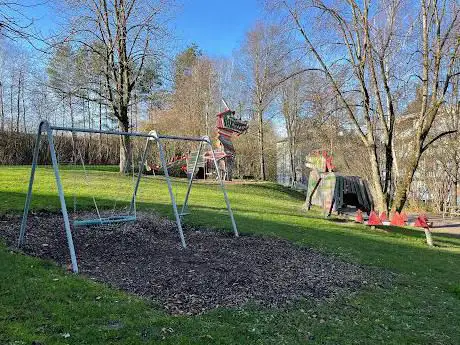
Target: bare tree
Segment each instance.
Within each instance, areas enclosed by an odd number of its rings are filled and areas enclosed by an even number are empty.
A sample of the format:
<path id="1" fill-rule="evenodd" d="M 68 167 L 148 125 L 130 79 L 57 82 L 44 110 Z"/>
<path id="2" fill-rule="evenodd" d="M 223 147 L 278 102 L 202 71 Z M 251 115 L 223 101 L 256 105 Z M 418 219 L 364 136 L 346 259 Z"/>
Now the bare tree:
<path id="1" fill-rule="evenodd" d="M 448 203 L 453 206 L 458 206 L 458 201 L 460 178 L 460 94 L 459 90 L 460 82 L 460 75 L 453 77 L 452 87 L 445 104 L 440 108 L 439 113 L 433 127 L 433 131 L 440 133 L 457 131 L 451 135 L 449 135 L 446 139 L 435 144 L 424 155 L 420 163 L 421 165 L 425 164 L 427 160 L 434 162 L 440 167 L 436 170 L 432 168 L 427 171 L 423 169 L 419 169 L 418 174 L 426 175 L 434 172 L 435 181 L 433 191 L 433 199 L 439 211 Z"/>
<path id="2" fill-rule="evenodd" d="M 62 101 L 63 105 L 67 105 L 69 110 L 70 124 L 71 127 L 76 127 L 76 123 L 74 107 L 74 102 L 79 92 L 83 86 L 78 79 L 77 66 L 75 63 L 76 55 L 70 44 L 63 44 L 58 46 L 54 54 L 51 58 L 48 65 L 47 70 L 49 80 L 48 85 L 57 96 Z"/>
<path id="3" fill-rule="evenodd" d="M 0 37 L 5 37 L 10 39 L 15 40 L 19 38 L 28 40 L 30 37 L 30 33 L 28 32 L 33 22 L 30 18 L 28 18 L 24 15 L 22 10 L 26 7 L 31 7 L 34 5 L 25 5 L 18 1 L 0 1 Z"/>
<path id="4" fill-rule="evenodd" d="M 289 157 L 289 163 L 292 179 L 291 183 L 293 186 L 297 179 L 296 174 L 296 166 L 295 159 L 298 148 L 298 142 L 303 123 L 302 119 L 304 110 L 303 107 L 305 102 L 305 98 L 303 86 L 305 83 L 301 75 L 297 75 L 297 76 L 290 78 L 281 85 L 281 112 L 284 120 L 288 143 Z"/>
<path id="5" fill-rule="evenodd" d="M 3 83 L 0 82 L 0 108 L 1 106 L 0 115 L 1 116 L 0 123 L 0 131 L 3 132 L 5 131 L 5 117 L 4 106 L 4 102 Z"/>
<path id="6" fill-rule="evenodd" d="M 311 52 L 343 105 L 350 120 L 367 151 L 371 168 L 372 189 L 376 205 L 380 209 L 388 209 L 393 156 L 391 152 L 394 119 L 395 115 L 392 95 L 389 89 L 387 77 L 388 70 L 386 65 L 390 58 L 391 45 L 394 32 L 395 13 L 396 7 L 389 13 L 385 26 L 381 28 L 376 27 L 371 30 L 369 21 L 369 2 L 365 1 L 361 7 L 352 0 L 346 5 L 338 4 L 334 6 L 322 1 L 305 2 L 305 7 L 294 7 L 284 0 L 283 4 L 287 9 L 290 16 L 305 43 L 309 53 Z M 335 59 L 331 62 L 329 56 L 320 49 L 320 43 L 315 43 L 311 35 L 311 31 L 306 29 L 304 15 L 313 11 L 319 11 L 330 24 L 323 23 L 331 32 L 331 40 L 337 40 L 346 58 Z M 378 129 L 382 131 L 385 150 L 386 174 L 383 174 L 378 153 L 378 138 L 376 133 Z M 349 70 L 346 78 L 340 78 L 346 64 Z M 343 79 L 349 79 L 347 83 L 342 83 Z M 377 105 L 375 110 L 372 104 Z M 381 180 L 384 175 L 385 181 Z"/>
<path id="7" fill-rule="evenodd" d="M 453 205 L 458 207 L 458 198 L 460 194 L 460 75 L 457 74 L 453 80 L 452 86 L 453 85 L 449 103 L 447 106 L 447 112 L 450 116 L 449 122 L 452 127 L 447 130 L 456 130 L 457 132 L 451 136 L 448 145 L 448 152 L 452 165 L 451 174 L 453 183 L 452 194 Z M 460 68 L 460 61 L 457 59 L 457 69 Z"/>
<path id="8" fill-rule="evenodd" d="M 173 71 L 174 76 L 172 89 L 163 100 L 163 107 L 158 108 L 158 104 L 152 104 L 150 111 L 150 116 L 151 120 L 149 126 L 161 131 L 165 131 L 178 134 L 195 136 L 208 135 L 212 136 L 215 126 L 215 115 L 217 114 L 220 101 L 215 101 L 218 92 L 216 83 L 217 81 L 217 73 L 214 66 L 214 62 L 207 57 L 203 55 L 196 45 L 192 45 L 177 55 L 174 62 Z"/>
<path id="9" fill-rule="evenodd" d="M 130 128 L 129 108 L 132 101 L 133 91 L 143 74 L 145 65 L 159 51 L 154 51 L 154 44 L 158 42 L 159 37 L 164 34 L 159 18 L 164 8 L 164 3 L 160 1 L 156 2 L 144 0 L 68 0 L 74 15 L 72 17 L 70 35 L 67 40 L 86 48 L 99 57 L 103 63 L 100 73 L 104 78 L 105 90 L 101 94 L 97 82 L 91 91 L 107 101 L 111 108 L 112 114 L 117 120 L 121 131 L 129 132 Z M 120 141 L 120 172 L 131 165 L 131 144 L 128 136 L 121 136 Z"/>
<path id="10" fill-rule="evenodd" d="M 404 206 L 407 199 L 407 194 L 422 154 L 436 141 L 446 135 L 457 133 L 457 128 L 430 136 L 432 126 L 442 106 L 446 101 L 447 92 L 451 86 L 452 78 L 458 71 L 453 70 L 459 53 L 460 43 L 460 7 L 456 1 L 431 1 L 421 0 L 420 9 L 421 28 L 420 33 L 421 67 L 420 65 L 421 74 L 417 75 L 421 81 L 422 95 L 421 108 L 415 123 L 415 135 L 412 142 L 408 164 L 397 183 L 394 201 L 395 208 L 400 211 Z"/>
<path id="11" fill-rule="evenodd" d="M 29 13 L 33 13 L 33 11 L 47 3 L 50 0 L 25 1 L 21 0 L 13 1 L 6 1 L 0 0 L 0 38 L 5 38 L 9 41 L 21 41 L 26 43 L 37 51 L 46 52 L 47 48 L 49 48 L 49 39 L 52 37 L 44 37 L 35 24 L 33 16 L 29 16 Z"/>
<path id="12" fill-rule="evenodd" d="M 458 46 L 450 50 L 453 29 L 457 26 L 458 8 L 453 1 L 431 1 L 428 10 L 425 1 L 421 2 L 420 9 L 422 14 L 428 11 L 433 21 L 422 26 L 428 30 L 424 45 L 426 72 L 438 69 L 436 73 L 431 73 L 421 77 L 428 94 L 428 84 L 433 86 L 433 94 L 438 95 L 430 102 L 426 96 L 426 106 L 420 119 L 420 130 L 417 130 L 418 146 L 414 148 L 410 172 L 406 173 L 399 180 L 394 148 L 395 124 L 398 109 L 400 105 L 402 90 L 411 84 L 408 77 L 416 66 L 406 63 L 405 57 L 409 58 L 418 52 L 418 47 L 411 43 L 415 24 L 402 19 L 402 14 L 409 10 L 413 4 L 395 0 L 386 0 L 376 3 L 372 8 L 370 1 L 357 2 L 352 0 L 334 2 L 316 1 L 276 1 L 275 5 L 287 12 L 289 20 L 298 32 L 305 45 L 307 56 L 313 56 L 317 64 L 325 75 L 343 107 L 352 126 L 366 149 L 371 172 L 371 189 L 377 209 L 388 210 L 397 184 L 395 206 L 400 210 L 404 205 L 406 192 L 421 155 L 431 142 L 427 137 L 436 113 L 437 105 L 444 88 L 440 83 L 443 79 L 448 85 L 451 73 L 442 61 L 450 59 L 457 50 Z M 318 30 L 327 30 L 327 35 L 314 35 L 313 27 Z M 431 66 L 429 57 L 432 51 L 438 56 Z M 440 33 L 438 41 L 433 35 L 437 26 Z M 434 141 L 442 137 L 443 134 L 431 139 Z"/>
<path id="13" fill-rule="evenodd" d="M 260 179 L 266 180 L 266 173 L 264 143 L 264 114 L 276 96 L 277 87 L 280 83 L 281 75 L 283 68 L 283 58 L 286 53 L 283 49 L 283 45 L 281 41 L 281 31 L 280 27 L 274 26 L 267 26 L 259 22 L 252 31 L 248 32 L 238 60 L 240 77 L 251 101 L 257 122 L 258 132 L 258 156 L 260 171 Z"/>

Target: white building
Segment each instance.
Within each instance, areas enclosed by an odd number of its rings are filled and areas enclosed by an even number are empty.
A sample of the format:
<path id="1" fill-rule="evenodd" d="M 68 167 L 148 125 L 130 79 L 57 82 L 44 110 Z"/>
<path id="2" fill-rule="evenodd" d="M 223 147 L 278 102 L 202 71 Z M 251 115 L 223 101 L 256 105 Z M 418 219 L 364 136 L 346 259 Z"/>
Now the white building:
<path id="1" fill-rule="evenodd" d="M 277 143 L 277 182 L 282 185 L 287 186 L 293 187 L 300 190 L 307 190 L 307 185 L 308 177 L 306 173 L 305 162 L 306 153 L 301 150 L 297 150 L 294 158 L 295 176 L 295 181 L 294 179 L 290 164 L 289 144 L 286 138 Z"/>

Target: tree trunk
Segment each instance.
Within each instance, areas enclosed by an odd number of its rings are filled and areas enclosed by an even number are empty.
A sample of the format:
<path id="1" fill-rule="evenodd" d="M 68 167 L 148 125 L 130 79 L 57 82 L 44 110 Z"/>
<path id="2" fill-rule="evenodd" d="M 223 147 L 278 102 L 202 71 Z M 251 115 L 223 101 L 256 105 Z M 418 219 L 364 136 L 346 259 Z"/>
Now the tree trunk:
<path id="1" fill-rule="evenodd" d="M 406 170 L 403 174 L 402 178 L 399 179 L 397 184 L 396 189 L 394 200 L 394 204 L 396 211 L 401 212 L 404 207 L 407 200 L 407 194 L 413 180 L 414 175 L 419 163 L 421 154 L 421 143 L 417 139 L 413 146 L 411 152 Z"/>
<path id="2" fill-rule="evenodd" d="M 17 101 L 17 110 L 16 127 L 16 132 L 19 133 L 20 119 L 20 101 L 21 83 L 21 75 L 19 75 L 18 84 Z"/>
<path id="3" fill-rule="evenodd" d="M 454 206 L 458 207 L 458 201 L 459 189 L 458 174 L 457 175 L 457 180 L 454 187 L 455 194 L 454 199 Z"/>
<path id="4" fill-rule="evenodd" d="M 380 173 L 375 144 L 368 147 L 368 153 L 371 165 L 373 198 L 374 198 L 374 208 L 380 211 L 388 210 L 388 204 L 387 206 L 385 195 L 382 186 L 380 177 Z"/>
<path id="5" fill-rule="evenodd" d="M 73 128 L 75 127 L 75 123 L 74 119 L 73 108 L 72 97 L 73 96 L 69 95 L 69 107 L 70 113 L 71 127 Z"/>
<path id="6" fill-rule="evenodd" d="M 10 132 L 13 132 L 14 128 L 14 121 L 13 104 L 13 79 L 11 80 L 10 91 L 10 116 L 11 114 L 10 123 Z"/>
<path id="7" fill-rule="evenodd" d="M 24 94 L 25 92 L 24 93 L 25 88 L 23 84 L 22 99 L 23 116 L 24 133 L 27 133 L 26 115 L 26 110 Z"/>
<path id="8" fill-rule="evenodd" d="M 455 171 L 454 174 L 454 184 L 453 189 L 452 204 L 455 207 L 459 206 L 458 205 L 458 201 L 459 183 L 459 165 L 457 162 L 454 166 Z"/>
<path id="9" fill-rule="evenodd" d="M 392 182 L 394 181 L 393 174 L 394 167 L 393 166 L 393 147 L 390 136 L 390 142 L 385 145 L 385 163 L 386 168 L 385 175 L 385 181 L 384 185 L 383 192 L 385 196 L 385 202 L 386 208 L 385 210 L 388 214 L 390 210 L 389 209 L 391 204 L 392 192 Z"/>
<path id="10" fill-rule="evenodd" d="M 90 163 L 94 163 L 95 159 L 97 159 L 98 158 L 94 156 L 94 153 L 92 147 L 93 140 L 92 139 L 93 134 L 89 132 L 88 151 L 90 154 L 90 158 L 89 156 L 90 162 Z M 89 91 L 87 94 L 88 101 L 87 99 L 86 104 L 86 108 L 88 116 L 88 128 L 93 128 L 93 125 L 91 113 L 91 105 L 89 99 Z"/>
<path id="11" fill-rule="evenodd" d="M 103 164 L 102 161 L 102 133 L 99 133 L 99 137 L 98 154 L 98 160 L 99 164 Z M 103 130 L 102 129 L 102 103 L 103 102 L 99 101 L 99 131 Z"/>
<path id="12" fill-rule="evenodd" d="M 289 147 L 289 151 L 290 167 L 292 180 L 291 181 L 291 187 L 293 187 L 295 185 L 296 179 L 295 158 L 295 149 L 293 141 L 292 133 L 288 133 L 289 138 L 288 139 Z"/>
<path id="13" fill-rule="evenodd" d="M 75 127 L 74 118 L 73 108 L 72 97 L 73 96 L 69 95 L 69 106 L 71 123 L 71 127 L 73 128 Z M 71 133 L 74 145 L 76 146 L 78 145 L 77 138 L 77 134 L 74 132 Z M 77 156 L 73 157 L 78 160 L 79 159 L 83 157 L 75 157 Z M 74 155 L 78 154 L 76 153 L 78 152 L 74 152 Z M 81 150 L 80 153 L 81 155 Z M 77 147 L 76 149 L 78 149 Z"/>
<path id="14" fill-rule="evenodd" d="M 85 106 L 85 101 L 82 97 L 81 102 L 81 111 L 83 116 L 82 117 L 83 124 L 83 128 L 86 129 L 86 123 Z M 88 127 L 89 129 L 89 124 Z"/>
<path id="15" fill-rule="evenodd" d="M 260 179 L 264 181 L 266 180 L 265 163 L 264 143 L 264 139 L 263 118 L 263 111 L 259 109 L 257 112 L 258 129 L 258 133 L 259 155 L 260 177 Z"/>
<path id="16" fill-rule="evenodd" d="M 137 94 L 134 94 L 134 108 L 135 106 L 134 113 L 135 114 L 134 121 L 134 130 L 137 131 L 138 131 L 139 114 L 138 103 L 138 99 Z"/>
<path id="17" fill-rule="evenodd" d="M 128 172 L 131 167 L 132 162 L 131 161 L 131 141 L 129 136 L 120 136 L 120 156 L 119 167 L 120 173 Z M 128 110 L 127 106 L 122 106 L 120 110 L 119 119 L 120 117 L 119 123 L 119 127 L 121 131 L 125 132 L 129 132 L 129 123 Z"/>
<path id="18" fill-rule="evenodd" d="M 109 144 L 109 136 L 106 135 L 105 138 L 106 138 L 105 143 L 105 155 L 104 159 L 105 161 L 109 161 L 110 159 L 109 151 L 110 153 Z M 105 126 L 109 128 L 111 130 L 113 129 L 109 122 L 108 108 L 107 103 L 104 107 L 105 121 Z"/>
<path id="19" fill-rule="evenodd" d="M 5 128 L 5 117 L 4 108 L 3 91 L 3 83 L 0 82 L 0 98 L 1 114 L 0 112 L 1 118 L 0 131 L 4 132 Z"/>

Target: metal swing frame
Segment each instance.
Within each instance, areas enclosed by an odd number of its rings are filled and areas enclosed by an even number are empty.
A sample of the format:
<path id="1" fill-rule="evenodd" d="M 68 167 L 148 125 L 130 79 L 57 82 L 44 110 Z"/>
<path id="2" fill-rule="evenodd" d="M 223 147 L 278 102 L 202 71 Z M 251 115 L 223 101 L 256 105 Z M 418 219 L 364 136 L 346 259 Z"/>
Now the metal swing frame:
<path id="1" fill-rule="evenodd" d="M 180 214 L 179 212 L 174 195 L 168 170 L 162 140 L 167 140 L 190 141 L 199 143 L 199 154 L 204 145 L 208 145 L 209 149 L 212 153 L 212 157 L 216 168 L 218 177 L 232 225 L 233 230 L 235 237 L 238 237 L 238 232 L 236 224 L 223 180 L 218 169 L 218 165 L 211 142 L 208 136 L 198 137 L 187 137 L 181 136 L 159 135 L 155 130 L 149 133 L 86 129 L 69 127 L 55 126 L 50 125 L 48 121 L 41 121 L 39 125 L 33 153 L 33 157 L 30 177 L 18 241 L 18 247 L 23 247 L 25 240 L 27 221 L 32 195 L 33 186 L 40 148 L 42 133 L 46 132 L 57 189 L 60 202 L 66 236 L 71 260 L 72 271 L 78 274 L 78 266 L 67 207 L 58 164 L 54 142 L 53 131 L 60 131 L 105 134 L 145 138 L 146 142 L 140 165 L 144 164 L 149 149 L 152 141 L 156 142 L 159 152 L 160 160 L 163 168 L 174 213 L 182 246 L 186 249 L 186 243 L 183 232 L 181 217 L 185 214 L 197 164 L 197 159 L 194 163 L 194 168 L 192 173 L 189 177 L 187 190 L 184 202 Z M 74 223 L 73 226 L 105 224 L 111 224 L 136 220 L 133 214 L 135 211 L 136 199 L 142 174 L 142 169 L 139 170 L 131 201 L 128 216 L 116 216 L 83 221 L 78 221 L 81 223 Z"/>

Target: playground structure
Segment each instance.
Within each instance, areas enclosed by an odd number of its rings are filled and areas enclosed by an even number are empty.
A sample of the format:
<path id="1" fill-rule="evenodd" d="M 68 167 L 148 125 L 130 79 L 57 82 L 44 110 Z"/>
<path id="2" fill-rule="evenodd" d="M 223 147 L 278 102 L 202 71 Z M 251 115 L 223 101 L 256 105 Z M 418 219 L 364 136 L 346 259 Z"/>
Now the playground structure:
<path id="1" fill-rule="evenodd" d="M 340 212 L 349 206 L 353 206 L 363 211 L 368 212 L 372 211 L 373 205 L 372 198 L 367 185 L 366 181 L 357 176 L 350 176 L 337 173 L 333 164 L 332 156 L 328 155 L 326 151 L 314 151 L 306 157 L 306 167 L 310 170 L 308 182 L 305 206 L 306 210 L 310 210 L 312 205 L 320 206 L 324 211 L 326 216 L 330 216 L 333 211 Z"/>
<path id="2" fill-rule="evenodd" d="M 135 183 L 128 213 L 102 218 L 94 197 L 93 198 L 98 217 L 94 219 L 76 220 L 72 222 L 72 227 L 92 225 L 102 225 L 136 221 L 136 199 L 139 186 L 147 153 L 151 148 L 152 142 L 156 143 L 165 177 L 182 246 L 186 248 L 186 244 L 183 232 L 181 217 L 184 216 L 193 182 L 193 178 L 197 165 L 197 158 L 193 165 L 192 173 L 189 178 L 184 202 L 180 214 L 177 206 L 170 179 L 163 145 L 163 141 L 184 141 L 197 142 L 199 146 L 198 153 L 200 153 L 204 145 L 208 147 L 208 151 L 214 164 L 226 204 L 235 237 L 238 237 L 238 231 L 222 177 L 218 168 L 218 163 L 209 137 L 191 137 L 160 135 L 154 131 L 148 133 L 112 131 L 53 126 L 46 121 L 41 121 L 39 125 L 33 153 L 33 157 L 27 195 L 21 224 L 18 242 L 19 247 L 24 246 L 26 232 L 27 220 L 31 202 L 35 173 L 38 162 L 42 133 L 45 131 L 59 197 L 68 247 L 70 254 L 72 271 L 78 273 L 78 266 L 67 207 L 59 169 L 59 164 L 54 143 L 53 132 L 60 131 L 75 133 L 91 133 L 143 138 L 146 140 Z"/>
<path id="3" fill-rule="evenodd" d="M 170 157 L 166 162 L 166 166 L 169 171 L 169 175 L 175 175 L 171 171 L 172 168 L 179 168 L 179 171 L 187 175 L 187 162 L 190 156 L 185 154 L 186 155 L 179 155 Z M 152 163 L 145 159 L 144 166 L 144 174 L 151 175 L 164 174 L 164 172 L 162 173 L 162 165 Z M 191 157 L 191 158 L 194 163 L 194 157 Z M 193 162 L 190 166 L 193 167 Z"/>
<path id="4" fill-rule="evenodd" d="M 232 141 L 232 137 L 241 135 L 247 131 L 248 127 L 247 121 L 244 121 L 235 117 L 235 111 L 230 110 L 226 102 L 222 100 L 225 107 L 224 111 L 216 115 L 216 126 L 218 137 L 219 147 L 217 151 L 212 153 L 209 151 L 203 152 L 199 151 L 191 152 L 187 158 L 187 176 L 195 176 L 196 170 L 194 169 L 195 161 L 198 169 L 203 169 L 203 178 L 212 174 L 211 169 L 215 167 L 212 162 L 214 156 L 218 162 L 218 169 L 225 180 L 232 180 L 233 174 L 233 170 L 235 159 L 235 149 Z"/>

